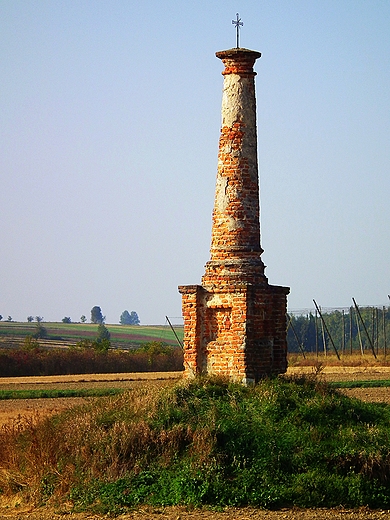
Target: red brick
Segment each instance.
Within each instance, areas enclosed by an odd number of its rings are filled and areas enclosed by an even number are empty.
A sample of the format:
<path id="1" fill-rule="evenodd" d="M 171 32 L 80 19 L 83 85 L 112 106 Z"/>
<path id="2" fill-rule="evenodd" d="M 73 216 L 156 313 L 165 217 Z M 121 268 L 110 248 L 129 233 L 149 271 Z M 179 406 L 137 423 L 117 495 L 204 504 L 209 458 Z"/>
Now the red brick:
<path id="1" fill-rule="evenodd" d="M 224 64 L 224 96 L 222 106 L 223 124 L 219 143 L 218 168 L 212 227 L 210 258 L 202 278 L 202 285 L 180 286 L 179 290 L 182 295 L 184 326 L 184 354 L 186 375 L 190 377 L 202 373 L 222 374 L 241 381 L 256 381 L 266 375 L 285 372 L 287 366 L 286 325 L 286 313 L 288 288 L 269 285 L 261 258 L 262 250 L 260 243 L 259 203 L 255 95 L 253 66 L 260 53 L 243 49 L 233 49 L 216 53 Z"/>

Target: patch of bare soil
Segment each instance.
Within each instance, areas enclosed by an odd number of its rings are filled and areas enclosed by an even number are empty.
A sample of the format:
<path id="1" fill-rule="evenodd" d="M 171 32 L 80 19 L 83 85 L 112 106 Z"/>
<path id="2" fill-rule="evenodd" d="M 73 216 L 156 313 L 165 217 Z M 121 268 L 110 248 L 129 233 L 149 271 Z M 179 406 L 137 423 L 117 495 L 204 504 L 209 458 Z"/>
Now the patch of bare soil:
<path id="1" fill-rule="evenodd" d="M 203 509 L 191 510 L 183 507 L 155 508 L 149 508 L 145 507 L 117 517 L 118 520 L 194 520 L 382 520 L 388 516 L 389 511 L 372 511 L 365 509 L 354 510 L 336 509 L 317 509 L 313 510 L 289 509 L 284 509 L 276 511 L 268 511 L 250 508 L 229 508 L 221 512 Z M 57 520 L 65 518 L 72 520 L 100 520 L 105 517 L 91 513 L 73 513 L 68 510 L 58 510 L 47 508 L 15 510 L 0 509 L 0 519 L 31 520 Z"/>
<path id="2" fill-rule="evenodd" d="M 353 389 L 345 389 L 339 390 L 344 394 L 350 397 L 356 398 L 366 402 L 370 402 L 383 403 L 390 404 L 390 388 L 355 388 Z"/>
<path id="3" fill-rule="evenodd" d="M 69 375 L 47 376 L 7 377 L 0 378 L 0 389 L 27 389 L 31 388 L 35 389 L 44 388 L 62 388 L 61 385 L 76 384 L 79 389 L 89 385 L 108 384 L 117 383 L 122 384 L 155 380 L 172 380 L 182 378 L 183 372 L 144 372 L 142 373 L 125 373 L 103 374 L 83 374 Z"/>
<path id="4" fill-rule="evenodd" d="M 53 398 L 31 399 L 13 399 L 0 401 L 0 425 L 15 421 L 22 421 L 32 419 L 35 421 L 49 415 L 53 415 L 71 407 L 83 404 L 91 398 L 81 398 Z"/>
<path id="5" fill-rule="evenodd" d="M 61 390 L 68 389 L 123 388 L 133 388 L 146 383 L 162 385 L 181 378 L 182 372 L 169 372 L 165 373 L 141 373 L 119 374 L 92 374 L 57 376 L 40 376 L 0 378 L 0 390 L 45 390 L 54 389 Z M 32 418 L 37 419 L 60 412 L 67 408 L 83 404 L 93 398 L 73 397 L 64 398 L 13 399 L 0 401 L 0 426 L 14 420 L 28 419 Z"/>
<path id="6" fill-rule="evenodd" d="M 374 367 L 366 366 L 349 367 L 339 366 L 328 366 L 317 372 L 314 367 L 289 367 L 286 375 L 299 375 L 303 374 L 314 375 L 325 381 L 331 382 L 342 381 L 355 381 L 390 380 L 390 367 L 382 367 L 378 366 Z M 341 392 L 350 397 L 356 398 L 368 402 L 378 402 L 390 404 L 390 387 L 364 388 L 342 389 Z"/>

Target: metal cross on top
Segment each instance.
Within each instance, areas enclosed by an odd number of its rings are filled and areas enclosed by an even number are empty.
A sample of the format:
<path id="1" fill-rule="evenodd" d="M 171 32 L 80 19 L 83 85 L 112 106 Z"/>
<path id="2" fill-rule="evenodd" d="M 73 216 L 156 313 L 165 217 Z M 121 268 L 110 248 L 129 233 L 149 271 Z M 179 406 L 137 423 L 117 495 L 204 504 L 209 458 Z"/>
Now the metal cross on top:
<path id="1" fill-rule="evenodd" d="M 239 30 L 240 26 L 243 26 L 243 23 L 239 17 L 239 13 L 236 13 L 237 20 L 232 20 L 232 24 L 236 26 L 236 47 L 238 50 L 239 46 Z"/>

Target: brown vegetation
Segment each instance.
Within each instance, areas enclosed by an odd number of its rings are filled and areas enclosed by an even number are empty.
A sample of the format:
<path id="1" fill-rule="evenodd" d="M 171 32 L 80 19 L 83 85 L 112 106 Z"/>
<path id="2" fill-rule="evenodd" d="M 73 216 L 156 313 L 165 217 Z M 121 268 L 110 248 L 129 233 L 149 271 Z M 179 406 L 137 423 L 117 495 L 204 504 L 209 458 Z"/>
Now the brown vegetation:
<path id="1" fill-rule="evenodd" d="M 152 343 L 150 348 L 146 350 L 130 351 L 116 351 L 100 352 L 92 348 L 47 349 L 33 348 L 4 349 L 0 350 L 0 377 L 75 374 L 110 373 L 127 372 L 154 372 L 179 371 L 183 369 L 183 357 L 181 349 L 169 347 L 159 348 L 159 344 Z"/>

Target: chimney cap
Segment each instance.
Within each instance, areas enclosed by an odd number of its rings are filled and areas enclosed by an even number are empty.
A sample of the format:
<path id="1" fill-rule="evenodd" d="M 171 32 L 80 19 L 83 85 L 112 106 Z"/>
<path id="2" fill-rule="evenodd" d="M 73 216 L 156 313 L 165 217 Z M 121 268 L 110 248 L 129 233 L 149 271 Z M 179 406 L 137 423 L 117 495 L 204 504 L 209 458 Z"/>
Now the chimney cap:
<path id="1" fill-rule="evenodd" d="M 257 51 L 250 50 L 245 48 L 234 48 L 230 49 L 216 52 L 216 56 L 220 59 L 231 58 L 236 58 L 238 59 L 243 58 L 247 58 L 249 57 L 255 60 L 261 57 L 261 53 Z"/>

